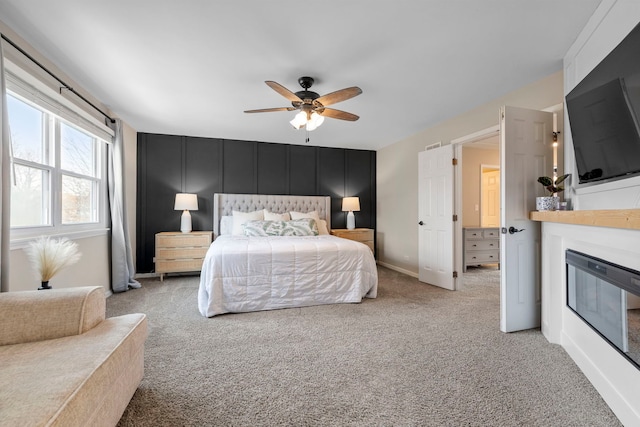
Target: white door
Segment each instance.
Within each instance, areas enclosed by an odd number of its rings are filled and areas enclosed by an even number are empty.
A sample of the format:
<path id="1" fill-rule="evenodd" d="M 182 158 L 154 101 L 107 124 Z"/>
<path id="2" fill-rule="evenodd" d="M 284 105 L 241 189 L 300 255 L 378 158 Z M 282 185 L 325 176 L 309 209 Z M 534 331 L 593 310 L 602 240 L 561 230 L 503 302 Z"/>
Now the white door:
<path id="1" fill-rule="evenodd" d="M 434 285 L 451 290 L 455 290 L 455 281 L 453 275 L 454 254 L 453 249 L 454 234 L 453 229 L 453 145 L 447 145 L 419 153 L 419 193 L 418 198 L 419 210 L 418 214 L 419 250 L 419 280 Z"/>
<path id="2" fill-rule="evenodd" d="M 492 170 L 483 170 L 481 176 L 481 227 L 499 227 L 500 215 L 499 217 L 500 205 L 500 171 L 491 169 Z"/>
<path id="3" fill-rule="evenodd" d="M 501 195 L 501 269 L 500 326 L 503 333 L 539 327 L 541 319 L 540 275 L 540 222 L 529 221 L 529 212 L 535 210 L 535 199 L 539 184 L 536 178 L 546 175 L 550 177 L 552 149 L 552 113 L 511 107 L 503 107 L 501 113 L 501 132 L 500 155 L 501 177 L 500 187 Z"/>

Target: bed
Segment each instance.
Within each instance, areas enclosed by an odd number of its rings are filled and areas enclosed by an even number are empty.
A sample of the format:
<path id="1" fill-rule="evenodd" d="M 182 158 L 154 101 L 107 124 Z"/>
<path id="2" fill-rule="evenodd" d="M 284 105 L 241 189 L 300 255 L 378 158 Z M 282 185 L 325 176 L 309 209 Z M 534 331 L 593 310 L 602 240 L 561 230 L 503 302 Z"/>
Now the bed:
<path id="1" fill-rule="evenodd" d="M 331 197 L 230 194 L 214 194 L 214 240 L 207 252 L 201 272 L 198 299 L 199 312 L 204 316 L 211 317 L 225 313 L 247 312 L 340 303 L 359 303 L 364 298 L 376 298 L 378 281 L 376 264 L 371 250 L 364 244 L 330 235 Z M 262 233 L 261 228 L 274 226 L 295 227 L 301 223 L 320 235 L 248 235 L 252 227 Z M 259 211 L 265 212 L 262 220 L 255 219 L 239 220 L 257 216 Z M 281 215 L 294 218 L 280 221 Z M 237 225 L 243 221 L 241 229 Z"/>

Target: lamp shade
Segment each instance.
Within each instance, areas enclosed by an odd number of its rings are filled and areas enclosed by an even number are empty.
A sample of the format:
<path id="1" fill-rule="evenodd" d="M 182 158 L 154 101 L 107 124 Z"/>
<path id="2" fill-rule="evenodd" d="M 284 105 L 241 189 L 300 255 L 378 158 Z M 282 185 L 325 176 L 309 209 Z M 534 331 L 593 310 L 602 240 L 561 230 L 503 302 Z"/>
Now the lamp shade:
<path id="1" fill-rule="evenodd" d="M 198 203 L 196 194 L 182 193 L 177 193 L 176 195 L 174 209 L 177 210 L 198 210 Z"/>
<path id="2" fill-rule="evenodd" d="M 342 203 L 342 211 L 360 211 L 359 197 L 344 197 Z"/>

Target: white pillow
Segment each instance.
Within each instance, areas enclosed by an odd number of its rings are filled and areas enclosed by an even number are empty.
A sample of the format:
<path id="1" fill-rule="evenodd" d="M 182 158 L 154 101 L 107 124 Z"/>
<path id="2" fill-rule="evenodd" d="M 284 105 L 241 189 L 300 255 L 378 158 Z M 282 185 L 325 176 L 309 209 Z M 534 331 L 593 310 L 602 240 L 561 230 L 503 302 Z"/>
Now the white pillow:
<path id="1" fill-rule="evenodd" d="M 317 211 L 307 212 L 309 213 L 304 213 L 292 211 L 290 214 L 292 220 L 308 218 L 311 218 L 315 220 L 318 228 L 319 235 L 328 235 L 329 233 L 327 226 L 326 220 L 321 220 Z"/>
<path id="2" fill-rule="evenodd" d="M 320 219 L 317 211 L 307 212 L 309 213 L 304 213 L 292 211 L 291 213 L 290 211 L 291 219 L 295 220 L 298 219 L 311 218 L 317 221 L 321 220 Z"/>
<path id="3" fill-rule="evenodd" d="M 232 216 L 222 216 L 220 224 L 219 234 L 222 235 L 228 235 L 232 234 L 234 221 Z"/>
<path id="4" fill-rule="evenodd" d="M 271 221 L 288 221 L 291 219 L 289 213 L 284 212 L 286 213 L 281 214 L 269 212 L 268 210 L 264 209 L 264 220 Z"/>
<path id="5" fill-rule="evenodd" d="M 233 224 L 232 235 L 244 235 L 243 224 L 248 221 L 257 220 L 264 220 L 263 210 L 256 211 L 252 212 L 243 212 L 232 210 L 233 216 Z"/>

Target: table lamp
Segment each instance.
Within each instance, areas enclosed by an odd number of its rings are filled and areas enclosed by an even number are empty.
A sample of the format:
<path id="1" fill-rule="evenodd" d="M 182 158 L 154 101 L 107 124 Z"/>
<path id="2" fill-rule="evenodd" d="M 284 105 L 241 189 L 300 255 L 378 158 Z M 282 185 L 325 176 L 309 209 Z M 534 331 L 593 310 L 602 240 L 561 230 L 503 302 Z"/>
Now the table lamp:
<path id="1" fill-rule="evenodd" d="M 360 211 L 359 197 L 344 197 L 342 203 L 342 211 L 348 211 L 347 218 L 347 229 L 352 230 L 355 228 L 355 217 L 353 213 L 355 211 Z"/>
<path id="2" fill-rule="evenodd" d="M 181 226 L 180 230 L 184 233 L 190 233 L 192 230 L 192 223 L 191 219 L 190 210 L 198 210 L 197 194 L 181 193 L 176 194 L 174 209 L 177 210 L 183 210 L 181 218 Z"/>

